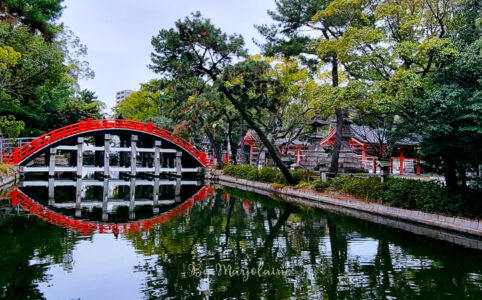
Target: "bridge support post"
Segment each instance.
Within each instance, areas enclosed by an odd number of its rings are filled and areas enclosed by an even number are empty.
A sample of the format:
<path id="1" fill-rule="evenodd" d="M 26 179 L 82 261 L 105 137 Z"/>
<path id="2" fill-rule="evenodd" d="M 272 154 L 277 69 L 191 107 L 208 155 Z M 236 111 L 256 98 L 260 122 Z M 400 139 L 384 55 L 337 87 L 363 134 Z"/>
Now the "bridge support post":
<path id="1" fill-rule="evenodd" d="M 55 197 L 54 199 L 55 193 L 55 189 L 54 180 L 53 176 L 48 178 L 48 203 L 49 205 L 53 205 L 55 202 Z"/>
<path id="2" fill-rule="evenodd" d="M 130 200 L 129 205 L 129 219 L 135 219 L 135 178 L 131 178 L 130 182 L 130 186 L 129 199 Z"/>
<path id="3" fill-rule="evenodd" d="M 176 176 L 182 177 L 182 152 L 178 151 L 177 153 L 176 151 L 176 158 L 175 162 L 176 172 Z"/>
<path id="4" fill-rule="evenodd" d="M 181 179 L 179 176 L 176 180 L 175 193 L 175 202 L 177 203 L 181 202 Z"/>
<path id="5" fill-rule="evenodd" d="M 159 183 L 159 178 L 155 177 L 157 178 L 154 178 L 153 197 L 153 211 L 154 215 L 157 215 L 159 212 L 158 202 L 159 198 L 159 187 L 160 181 Z"/>
<path id="6" fill-rule="evenodd" d="M 75 216 L 80 218 L 81 216 L 81 206 L 82 188 L 82 178 L 78 178 L 76 182 L 76 193 L 75 212 Z M 81 139 L 80 137 L 79 139 Z"/>
<path id="7" fill-rule="evenodd" d="M 137 153 L 137 144 L 138 136 L 136 135 L 132 135 L 131 138 L 131 158 L 130 156 L 131 163 L 130 168 L 131 166 L 131 176 L 134 177 L 135 177 L 137 172 L 136 171 L 137 163 L 136 159 Z"/>
<path id="8" fill-rule="evenodd" d="M 54 177 L 55 173 L 55 167 L 56 163 L 55 159 L 56 153 L 56 148 L 50 148 L 49 155 L 49 163 L 48 176 L 50 177 Z"/>
<path id="9" fill-rule="evenodd" d="M 161 147 L 161 141 L 157 140 L 155 142 L 154 164 L 154 174 L 155 176 L 159 176 L 160 175 L 161 161 L 161 151 L 160 153 Z"/>
<path id="10" fill-rule="evenodd" d="M 108 178 L 110 175 L 110 145 L 111 135 L 109 134 L 105 134 L 104 137 L 104 177 Z"/>
<path id="11" fill-rule="evenodd" d="M 78 178 L 82 178 L 83 172 L 82 173 L 83 165 L 83 155 L 84 139 L 83 137 L 79 137 L 77 140 L 77 172 L 76 174 Z"/>
<path id="12" fill-rule="evenodd" d="M 103 184 L 103 191 L 102 210 L 102 219 L 103 221 L 107 221 L 108 219 L 108 215 L 107 208 L 108 204 L 109 188 L 109 179 L 107 178 L 105 178 Z"/>

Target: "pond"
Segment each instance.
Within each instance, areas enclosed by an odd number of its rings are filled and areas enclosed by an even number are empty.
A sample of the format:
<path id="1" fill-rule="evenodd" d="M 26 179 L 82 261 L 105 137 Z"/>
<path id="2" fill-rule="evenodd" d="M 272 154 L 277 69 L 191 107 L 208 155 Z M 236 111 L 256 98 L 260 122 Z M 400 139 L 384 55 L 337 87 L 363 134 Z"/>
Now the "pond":
<path id="1" fill-rule="evenodd" d="M 482 299 L 482 251 L 469 248 L 315 208 L 296 206 L 265 196 L 222 186 L 205 186 L 198 182 L 171 179 L 103 180 L 77 180 L 26 181 L 6 199 L 0 201 L 0 298 L 13 299 L 219 299 L 261 298 L 270 299 Z"/>

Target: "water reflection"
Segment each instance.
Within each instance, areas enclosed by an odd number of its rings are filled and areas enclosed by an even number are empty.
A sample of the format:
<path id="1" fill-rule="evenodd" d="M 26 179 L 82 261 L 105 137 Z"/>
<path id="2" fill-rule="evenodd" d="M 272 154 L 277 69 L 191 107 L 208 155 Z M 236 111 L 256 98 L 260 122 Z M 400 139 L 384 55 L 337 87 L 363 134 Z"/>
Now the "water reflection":
<path id="1" fill-rule="evenodd" d="M 13 206 L 19 206 L 31 214 L 53 224 L 84 234 L 91 234 L 95 232 L 104 233 L 112 232 L 116 234 L 131 231 L 138 231 L 147 230 L 156 224 L 161 224 L 172 218 L 186 211 L 198 201 L 203 201 L 207 193 L 211 192 L 207 186 L 202 187 L 200 181 L 184 180 L 178 178 L 174 180 L 155 178 L 151 180 L 142 180 L 134 178 L 113 180 L 106 178 L 102 180 L 84 179 L 69 180 L 49 178 L 48 180 L 22 181 L 19 188 L 13 191 L 10 196 Z"/>
<path id="2" fill-rule="evenodd" d="M 205 186 L 176 207 L 196 198 L 187 208 L 161 222 L 147 226 L 146 230 L 127 230 L 114 240 L 104 239 L 99 243 L 97 234 L 85 236 L 42 221 L 38 218 L 28 218 L 8 209 L 1 214 L 0 239 L 8 244 L 2 244 L 0 259 L 0 297 L 12 298 L 40 298 L 44 295 L 60 298 L 89 298 L 85 286 L 70 285 L 68 290 L 60 286 L 78 277 L 82 269 L 93 270 L 118 282 L 116 293 L 122 295 L 122 289 L 135 281 L 144 299 L 169 298 L 173 299 L 202 298 L 236 299 L 240 298 L 307 299 L 482 299 L 482 275 L 481 252 L 349 217 L 329 213 L 323 210 L 294 206 L 262 196 L 233 189 L 225 190 L 213 190 Z M 120 245 L 137 256 L 134 267 L 121 260 L 94 259 L 89 263 L 88 257 L 94 253 L 108 253 Z M 57 212 L 71 212 L 70 218 L 75 219 L 76 186 L 62 192 L 72 198 L 62 201 L 57 191 L 53 194 L 56 205 L 67 202 L 70 206 L 51 208 Z M 148 198 L 151 184 L 136 188 L 136 201 L 154 201 L 154 197 Z M 129 200 L 129 191 L 120 191 L 116 185 L 109 192 L 109 198 L 125 197 L 123 201 Z M 91 215 L 90 210 L 103 210 L 96 204 L 81 207 L 83 217 Z M 131 276 L 117 272 L 120 264 L 132 271 Z M 49 201 L 45 185 L 35 196 L 45 195 L 44 203 Z M 82 204 L 89 194 L 104 194 L 101 190 L 89 192 L 82 193 Z M 109 290 L 98 291 L 98 298 L 109 298 Z M 113 220 L 116 209 L 107 210 L 109 222 Z M 98 213 L 92 222 L 107 224 Z M 90 250 L 82 246 L 85 239 L 89 240 Z M 27 186 L 17 193 L 24 195 Z M 159 201 L 165 198 L 160 191 Z M 52 282 L 48 286 L 38 282 Z M 82 262 L 82 268 L 75 263 Z"/>

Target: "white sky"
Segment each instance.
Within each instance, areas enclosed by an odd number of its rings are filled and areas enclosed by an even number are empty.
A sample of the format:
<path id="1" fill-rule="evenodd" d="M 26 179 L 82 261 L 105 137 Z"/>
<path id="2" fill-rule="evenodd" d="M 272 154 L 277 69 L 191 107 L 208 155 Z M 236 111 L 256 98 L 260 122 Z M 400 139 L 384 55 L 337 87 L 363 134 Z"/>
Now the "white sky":
<path id="1" fill-rule="evenodd" d="M 253 24 L 271 24 L 271 19 L 267 14 L 267 9 L 274 9 L 274 0 L 245 0 L 241 1 L 233 0 L 154 0 L 67 0 L 63 3 L 66 7 L 60 20 L 73 31 L 88 48 L 88 55 L 86 59 L 97 76 L 93 79 L 81 82 L 81 87 L 94 91 L 101 101 L 105 102 L 110 109 L 115 103 L 115 92 L 126 89 L 139 90 L 140 84 L 159 76 L 149 70 L 147 66 L 150 62 L 150 54 L 152 50 L 151 41 L 152 36 L 157 35 L 160 29 L 168 29 L 173 27 L 176 20 L 181 19 L 195 11 L 200 11 L 204 17 L 210 18 L 213 23 L 227 33 L 238 33 L 243 36 L 251 54 L 260 52 L 251 39 L 262 40 Z"/>

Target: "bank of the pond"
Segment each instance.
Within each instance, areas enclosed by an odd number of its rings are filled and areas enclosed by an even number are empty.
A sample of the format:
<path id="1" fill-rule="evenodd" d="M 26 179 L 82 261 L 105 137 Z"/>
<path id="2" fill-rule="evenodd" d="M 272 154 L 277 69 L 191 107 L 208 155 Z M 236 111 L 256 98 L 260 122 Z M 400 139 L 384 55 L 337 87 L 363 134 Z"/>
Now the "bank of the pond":
<path id="1" fill-rule="evenodd" d="M 20 176 L 19 171 L 17 167 L 8 165 L 0 164 L 0 191 L 5 190 L 16 184 L 19 180 Z"/>
<path id="2" fill-rule="evenodd" d="M 217 178 L 222 185 L 223 182 L 234 183 L 240 186 L 244 186 L 261 193 L 270 193 L 290 196 L 347 208 L 365 212 L 408 221 L 450 230 L 474 235 L 478 236 L 482 236 L 482 221 L 456 217 L 452 217 L 415 210 L 406 209 L 388 206 L 377 203 L 358 200 L 351 197 L 340 194 L 337 195 L 317 192 L 311 189 L 300 188 L 296 188 L 288 186 L 279 187 L 273 184 L 232 177 L 227 175 L 219 174 Z"/>

